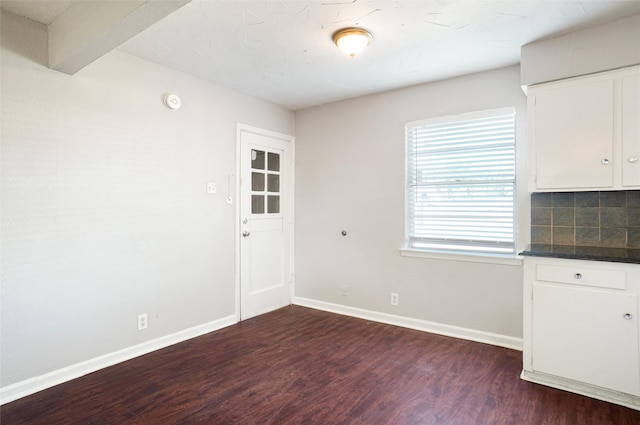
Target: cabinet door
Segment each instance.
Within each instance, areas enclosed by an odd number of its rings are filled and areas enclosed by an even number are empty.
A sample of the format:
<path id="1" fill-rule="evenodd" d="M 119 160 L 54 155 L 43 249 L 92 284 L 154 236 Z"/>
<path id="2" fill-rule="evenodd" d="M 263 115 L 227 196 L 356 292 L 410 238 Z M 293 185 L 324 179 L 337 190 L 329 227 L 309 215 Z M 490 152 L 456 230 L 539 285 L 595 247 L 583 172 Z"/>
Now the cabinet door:
<path id="1" fill-rule="evenodd" d="M 622 182 L 623 186 L 640 186 L 640 74 L 635 74 L 622 77 Z"/>
<path id="2" fill-rule="evenodd" d="M 614 79 L 579 82 L 542 87 L 535 92 L 534 142 L 536 146 L 536 187 L 541 189 L 584 188 L 607 188 L 613 186 L 614 95 Z"/>
<path id="3" fill-rule="evenodd" d="M 635 395 L 640 395 L 638 320 L 637 315 L 638 308 L 637 295 L 534 283 L 532 336 L 533 348 L 532 353 L 534 370 Z M 625 314 L 632 314 L 631 318 L 625 318 Z"/>

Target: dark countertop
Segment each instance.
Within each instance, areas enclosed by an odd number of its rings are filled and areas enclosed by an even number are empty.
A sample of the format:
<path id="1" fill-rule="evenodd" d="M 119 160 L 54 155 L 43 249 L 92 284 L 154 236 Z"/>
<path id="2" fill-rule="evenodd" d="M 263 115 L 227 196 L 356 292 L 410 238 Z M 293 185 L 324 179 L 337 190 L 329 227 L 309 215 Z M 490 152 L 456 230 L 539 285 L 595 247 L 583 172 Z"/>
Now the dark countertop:
<path id="1" fill-rule="evenodd" d="M 571 259 L 599 261 L 616 262 L 640 264 L 640 249 L 617 248 L 592 247 L 557 245 L 552 245 L 532 244 L 525 250 L 519 253 L 519 255 L 526 256 L 545 257 Z"/>

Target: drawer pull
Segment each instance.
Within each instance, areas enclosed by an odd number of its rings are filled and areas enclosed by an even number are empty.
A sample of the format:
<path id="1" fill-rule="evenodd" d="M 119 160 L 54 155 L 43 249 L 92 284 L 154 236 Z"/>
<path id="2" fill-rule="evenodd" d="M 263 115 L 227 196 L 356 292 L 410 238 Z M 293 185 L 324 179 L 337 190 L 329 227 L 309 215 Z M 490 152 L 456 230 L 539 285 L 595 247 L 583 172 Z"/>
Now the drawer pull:
<path id="1" fill-rule="evenodd" d="M 582 274 L 580 273 L 576 273 L 574 276 L 574 278 L 578 280 L 582 279 Z"/>
<path id="2" fill-rule="evenodd" d="M 623 318 L 626 320 L 631 320 L 633 317 L 633 315 L 629 313 L 627 313 L 623 315 Z"/>

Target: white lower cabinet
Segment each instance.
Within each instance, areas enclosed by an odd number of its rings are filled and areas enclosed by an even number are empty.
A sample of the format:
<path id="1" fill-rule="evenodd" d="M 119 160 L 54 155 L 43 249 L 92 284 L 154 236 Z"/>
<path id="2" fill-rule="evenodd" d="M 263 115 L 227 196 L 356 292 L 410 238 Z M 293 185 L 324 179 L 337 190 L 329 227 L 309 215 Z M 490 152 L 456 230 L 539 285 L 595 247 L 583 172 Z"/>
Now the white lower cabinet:
<path id="1" fill-rule="evenodd" d="M 524 311 L 523 378 L 532 381 L 624 405 L 640 410 L 640 344 L 639 309 L 640 265 L 632 264 L 532 257 L 526 257 L 524 264 Z"/>

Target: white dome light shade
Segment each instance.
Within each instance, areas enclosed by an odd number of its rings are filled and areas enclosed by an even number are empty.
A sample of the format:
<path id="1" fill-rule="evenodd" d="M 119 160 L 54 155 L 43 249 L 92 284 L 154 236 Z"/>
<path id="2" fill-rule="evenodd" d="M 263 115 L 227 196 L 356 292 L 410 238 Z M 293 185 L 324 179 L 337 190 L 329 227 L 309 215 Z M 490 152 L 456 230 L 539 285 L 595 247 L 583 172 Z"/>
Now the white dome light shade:
<path id="1" fill-rule="evenodd" d="M 353 59 L 358 54 L 363 51 L 366 46 L 371 42 L 372 36 L 368 31 L 358 28 L 348 28 L 337 31 L 333 36 L 333 39 L 336 45 Z"/>

